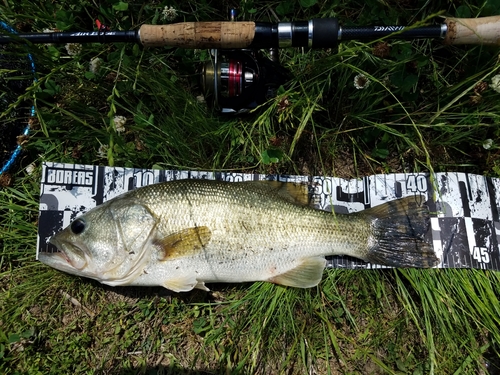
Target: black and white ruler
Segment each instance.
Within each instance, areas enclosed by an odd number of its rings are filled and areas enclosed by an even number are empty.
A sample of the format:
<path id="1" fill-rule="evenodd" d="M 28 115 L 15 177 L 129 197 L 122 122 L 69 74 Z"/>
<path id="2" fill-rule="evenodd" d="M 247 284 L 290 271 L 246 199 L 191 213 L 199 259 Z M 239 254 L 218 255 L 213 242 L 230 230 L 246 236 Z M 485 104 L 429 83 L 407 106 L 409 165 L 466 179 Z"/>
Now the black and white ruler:
<path id="1" fill-rule="evenodd" d="M 56 251 L 47 241 L 51 236 L 65 227 L 77 216 L 106 201 L 125 192 L 142 186 L 165 181 L 190 178 L 232 181 L 271 180 L 308 184 L 318 208 L 343 213 L 355 212 L 393 200 L 408 196 L 415 196 L 428 206 L 431 212 L 431 230 L 428 235 L 441 262 L 439 268 L 470 268 L 500 270 L 499 242 L 500 238 L 500 179 L 465 173 L 437 173 L 432 177 L 422 173 L 375 175 L 357 179 L 346 180 L 341 178 L 281 175 L 248 174 L 223 172 L 177 171 L 64 164 L 44 162 L 41 186 L 39 228 L 37 252 Z M 378 265 L 368 264 L 351 257 L 329 257 L 327 266 L 339 268 L 383 268 Z"/>

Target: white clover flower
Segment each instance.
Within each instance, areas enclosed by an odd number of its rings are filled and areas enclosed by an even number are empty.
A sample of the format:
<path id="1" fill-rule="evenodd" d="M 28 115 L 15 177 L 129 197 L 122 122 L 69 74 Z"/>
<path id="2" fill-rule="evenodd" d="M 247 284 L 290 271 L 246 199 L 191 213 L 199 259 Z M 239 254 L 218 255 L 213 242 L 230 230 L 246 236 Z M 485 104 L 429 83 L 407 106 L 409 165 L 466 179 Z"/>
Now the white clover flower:
<path id="1" fill-rule="evenodd" d="M 108 145 L 101 144 L 97 152 L 97 156 L 100 158 L 104 158 L 105 159 L 107 158 L 107 154 L 109 147 Z"/>
<path id="2" fill-rule="evenodd" d="M 74 56 L 79 54 L 80 53 L 82 49 L 82 45 L 78 43 L 67 43 L 65 46 L 67 52 L 70 56 Z"/>
<path id="3" fill-rule="evenodd" d="M 125 124 L 127 120 L 124 116 L 115 116 L 113 119 L 113 123 L 115 127 L 116 132 L 121 133 L 125 131 Z"/>
<path id="4" fill-rule="evenodd" d="M 491 139 L 486 139 L 483 143 L 483 148 L 487 150 L 489 150 L 493 145 L 493 140 Z"/>
<path id="5" fill-rule="evenodd" d="M 367 88 L 370 84 L 368 77 L 363 74 L 359 73 L 361 74 L 357 74 L 354 78 L 354 87 L 357 89 L 363 89 Z"/>
<path id="6" fill-rule="evenodd" d="M 490 85 L 491 88 L 497 92 L 500 93 L 500 74 L 492 77 L 492 82 Z"/>
<path id="7" fill-rule="evenodd" d="M 95 74 L 96 74 L 99 72 L 100 68 L 102 65 L 103 61 L 102 59 L 98 57 L 95 57 L 91 59 L 89 67 L 89 71 Z"/>
<path id="8" fill-rule="evenodd" d="M 25 170 L 27 171 L 25 172 L 29 175 L 33 174 L 34 170 L 35 172 L 36 167 L 34 163 L 32 163 L 28 165 Z"/>
<path id="9" fill-rule="evenodd" d="M 162 12 L 163 18 L 167 21 L 172 21 L 176 18 L 178 14 L 176 9 L 170 6 L 165 6 Z"/>

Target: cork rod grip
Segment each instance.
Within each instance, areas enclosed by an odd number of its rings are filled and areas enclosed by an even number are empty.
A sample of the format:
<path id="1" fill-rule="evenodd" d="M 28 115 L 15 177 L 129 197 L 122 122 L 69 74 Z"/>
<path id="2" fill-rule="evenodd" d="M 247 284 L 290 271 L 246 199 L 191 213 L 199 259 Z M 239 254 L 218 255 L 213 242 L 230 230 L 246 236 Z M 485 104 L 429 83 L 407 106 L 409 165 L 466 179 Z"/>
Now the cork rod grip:
<path id="1" fill-rule="evenodd" d="M 445 21 L 448 29 L 444 40 L 445 44 L 471 44 L 494 45 L 500 46 L 500 16 L 490 16 L 492 17 L 472 18 L 447 18 Z"/>
<path id="2" fill-rule="evenodd" d="M 142 45 L 149 47 L 167 46 L 196 49 L 201 48 L 246 48 L 251 44 L 254 38 L 255 30 L 255 22 L 186 22 L 166 25 L 142 25 L 139 31 L 139 37 Z"/>

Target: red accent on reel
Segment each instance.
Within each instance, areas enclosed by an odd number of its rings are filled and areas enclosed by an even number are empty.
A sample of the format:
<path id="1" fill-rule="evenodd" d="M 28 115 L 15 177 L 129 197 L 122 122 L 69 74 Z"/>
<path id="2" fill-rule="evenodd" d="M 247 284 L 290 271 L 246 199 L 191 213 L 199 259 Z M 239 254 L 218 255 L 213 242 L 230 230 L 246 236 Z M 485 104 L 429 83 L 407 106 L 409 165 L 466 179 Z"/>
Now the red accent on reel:
<path id="1" fill-rule="evenodd" d="M 239 96 L 242 92 L 243 83 L 242 68 L 242 64 L 240 61 L 231 59 L 229 62 L 228 77 L 228 93 L 229 97 Z"/>

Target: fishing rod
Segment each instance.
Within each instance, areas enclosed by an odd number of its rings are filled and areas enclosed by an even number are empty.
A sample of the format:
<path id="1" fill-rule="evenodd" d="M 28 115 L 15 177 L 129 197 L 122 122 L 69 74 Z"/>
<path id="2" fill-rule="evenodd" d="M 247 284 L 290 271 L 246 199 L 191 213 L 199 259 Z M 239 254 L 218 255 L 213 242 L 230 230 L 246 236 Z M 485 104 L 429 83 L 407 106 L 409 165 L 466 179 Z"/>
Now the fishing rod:
<path id="1" fill-rule="evenodd" d="M 500 16 L 477 18 L 446 18 L 442 24 L 420 27 L 398 26 L 384 26 L 350 27 L 341 26 L 336 18 L 313 19 L 305 21 L 270 23 L 243 21 L 235 21 L 235 10 L 230 11 L 230 21 L 212 22 L 186 22 L 163 25 L 142 25 L 138 30 L 128 31 L 112 31 L 103 26 L 97 31 L 40 33 L 25 33 L 6 35 L 0 35 L 0 44 L 17 42 L 42 43 L 113 43 L 117 42 L 138 43 L 145 47 L 160 47 L 164 46 L 193 49 L 211 49 L 211 60 L 203 64 L 200 75 L 202 88 L 206 99 L 223 113 L 236 113 L 247 112 L 275 95 L 277 88 L 289 79 L 289 74 L 279 63 L 277 49 L 289 47 L 336 48 L 339 42 L 353 40 L 367 41 L 385 38 L 407 40 L 429 38 L 441 39 L 446 44 L 476 44 L 500 46 Z M 270 49 L 270 58 L 265 57 L 259 50 Z"/>
<path id="2" fill-rule="evenodd" d="M 432 38 L 443 38 L 446 44 L 473 44 L 500 45 L 500 15 L 489 17 L 463 19 L 455 18 L 447 18 L 443 24 L 423 27 L 393 26 L 346 27 L 340 26 L 336 18 L 314 19 L 306 21 L 271 23 L 242 21 L 202 22 L 185 22 L 166 25 L 142 25 L 139 30 L 129 31 L 109 31 L 104 28 L 98 31 L 84 32 L 22 33 L 11 35 L 0 35 L 0 44 L 10 43 L 25 40 L 31 43 L 98 43 L 131 42 L 139 43 L 146 47 L 159 47 L 164 46 L 197 49 L 206 48 L 229 49 L 254 49 L 296 47 L 329 48 L 335 47 L 339 41 L 356 40 L 374 40 L 386 37 L 401 39 Z"/>

